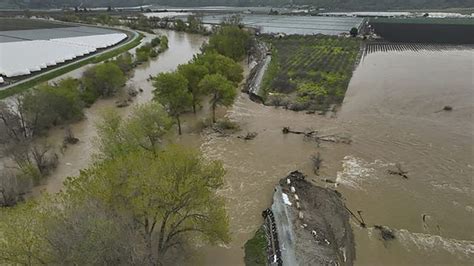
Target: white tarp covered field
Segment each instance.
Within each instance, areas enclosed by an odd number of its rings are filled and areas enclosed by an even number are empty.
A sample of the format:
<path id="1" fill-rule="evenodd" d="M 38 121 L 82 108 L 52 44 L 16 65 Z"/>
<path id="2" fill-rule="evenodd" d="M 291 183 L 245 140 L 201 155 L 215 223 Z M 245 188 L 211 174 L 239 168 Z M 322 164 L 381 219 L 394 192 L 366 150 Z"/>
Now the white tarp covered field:
<path id="1" fill-rule="evenodd" d="M 39 71 L 48 67 L 56 65 L 75 58 L 83 56 L 96 51 L 98 49 L 110 47 L 118 43 L 127 38 L 126 33 L 112 33 L 110 34 L 103 34 L 86 36 L 59 38 L 54 38 L 46 40 L 36 40 L 9 42 L 0 43 L 0 75 L 7 77 L 12 77 L 30 74 L 35 71 Z"/>

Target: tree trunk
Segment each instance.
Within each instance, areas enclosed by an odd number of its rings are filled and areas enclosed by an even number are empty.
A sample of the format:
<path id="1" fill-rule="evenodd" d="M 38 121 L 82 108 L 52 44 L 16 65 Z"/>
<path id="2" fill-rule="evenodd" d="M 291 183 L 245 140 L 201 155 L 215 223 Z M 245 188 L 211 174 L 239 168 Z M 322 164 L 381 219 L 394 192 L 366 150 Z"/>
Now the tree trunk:
<path id="1" fill-rule="evenodd" d="M 180 136 L 182 133 L 181 124 L 179 115 L 176 116 L 176 117 L 178 125 L 178 132 Z"/>
<path id="2" fill-rule="evenodd" d="M 193 113 L 196 114 L 196 101 L 193 95 L 192 103 Z"/>
<path id="3" fill-rule="evenodd" d="M 213 123 L 216 123 L 216 117 L 215 112 L 216 106 L 214 103 L 212 106 L 212 119 Z"/>

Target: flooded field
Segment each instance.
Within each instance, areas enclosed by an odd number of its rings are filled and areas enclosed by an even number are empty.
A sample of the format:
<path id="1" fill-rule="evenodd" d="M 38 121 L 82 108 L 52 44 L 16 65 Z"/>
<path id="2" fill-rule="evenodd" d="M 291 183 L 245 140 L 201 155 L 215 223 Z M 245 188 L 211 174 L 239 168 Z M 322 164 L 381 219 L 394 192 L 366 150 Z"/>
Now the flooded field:
<path id="1" fill-rule="evenodd" d="M 360 229 L 353 223 L 356 240 L 356 265 L 471 265 L 474 261 L 474 235 L 472 191 L 472 177 L 474 173 L 473 134 L 474 93 L 473 86 L 474 57 L 473 50 L 445 50 L 426 53 L 405 51 L 368 53 L 356 70 L 349 86 L 343 106 L 336 118 L 294 112 L 260 105 L 249 100 L 247 95 L 241 94 L 232 108 L 227 111 L 226 116 L 240 124 L 242 132 L 225 137 L 215 134 L 190 133 L 192 123 L 201 117 L 190 115 L 185 118 L 185 134 L 178 141 L 188 146 L 201 148 L 207 158 L 223 160 L 227 172 L 225 189 L 220 192 L 226 197 L 233 241 L 225 247 L 201 247 L 198 251 L 198 259 L 189 264 L 220 265 L 243 265 L 243 244 L 251 237 L 262 222 L 261 211 L 270 206 L 274 187 L 277 181 L 290 171 L 300 169 L 309 175 L 308 179 L 322 186 L 331 185 L 322 182 L 321 177 L 339 182 L 337 189 L 344 195 L 349 209 L 362 211 L 365 220 L 370 227 L 376 224 L 385 225 L 395 230 L 396 239 L 384 245 L 373 229 Z M 60 160 L 59 168 L 40 190 L 55 192 L 60 191 L 64 177 L 78 174 L 79 170 L 89 166 L 94 148 L 95 124 L 102 109 L 114 106 L 114 100 L 102 100 L 86 111 L 87 119 L 73 126 L 73 131 L 80 140 L 79 144 L 68 148 Z M 177 65 L 190 60 L 206 39 L 200 36 L 166 31 L 169 39 L 170 48 L 156 59 L 137 68 L 128 84 L 144 90 L 134 102 L 139 103 L 151 100 L 151 85 L 147 78 L 160 72 L 173 70 Z M 346 134 L 352 137 L 352 144 L 317 143 L 306 141 L 299 135 L 283 135 L 281 130 L 285 125 L 297 130 L 317 130 L 322 134 Z M 319 177 L 312 175 L 310 156 L 319 151 L 324 161 Z M 408 173 L 408 179 L 387 174 L 399 162 Z M 255 140 L 245 141 L 236 137 L 247 132 L 258 132 Z M 62 140 L 63 130 L 52 132 L 51 139 Z M 453 107 L 452 112 L 439 112 L 446 104 Z M 125 116 L 131 108 L 118 109 Z M 80 75 L 78 70 L 69 75 Z"/>

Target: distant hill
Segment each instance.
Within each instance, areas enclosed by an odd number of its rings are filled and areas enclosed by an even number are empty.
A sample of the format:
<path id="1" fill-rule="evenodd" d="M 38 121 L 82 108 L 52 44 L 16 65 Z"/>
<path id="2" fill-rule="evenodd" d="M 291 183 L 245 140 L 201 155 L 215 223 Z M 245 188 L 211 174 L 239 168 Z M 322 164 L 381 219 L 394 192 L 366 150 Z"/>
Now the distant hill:
<path id="1" fill-rule="evenodd" d="M 188 6 L 209 6 L 213 5 L 230 6 L 270 6 L 277 7 L 291 5 L 308 5 L 335 10 L 376 10 L 399 9 L 428 9 L 459 8 L 474 7 L 473 0 L 1 0 L 0 5 L 8 6 L 10 7 L 15 6 L 21 8 L 54 8 L 66 6 L 72 7 L 82 5 L 87 7 L 108 6 L 135 6 L 149 4 L 190 7 Z"/>

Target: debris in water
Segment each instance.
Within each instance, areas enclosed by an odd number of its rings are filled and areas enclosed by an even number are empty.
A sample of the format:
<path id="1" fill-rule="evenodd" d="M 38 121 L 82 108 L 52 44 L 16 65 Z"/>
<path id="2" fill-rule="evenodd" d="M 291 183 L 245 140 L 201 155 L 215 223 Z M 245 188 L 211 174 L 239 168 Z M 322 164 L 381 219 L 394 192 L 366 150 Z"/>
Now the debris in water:
<path id="1" fill-rule="evenodd" d="M 374 228 L 380 231 L 382 238 L 385 241 L 387 241 L 395 239 L 395 236 L 392 230 L 387 227 L 378 225 L 374 225 Z"/>
<path id="2" fill-rule="evenodd" d="M 407 173 L 409 172 L 402 170 L 402 167 L 400 163 L 397 163 L 396 166 L 397 170 L 387 170 L 387 172 L 391 175 L 398 175 L 406 179 L 408 179 Z"/>
<path id="3" fill-rule="evenodd" d="M 290 134 L 288 133 L 303 135 L 306 139 L 307 140 L 313 140 L 317 142 L 319 144 L 320 141 L 323 141 L 337 143 L 351 144 L 352 142 L 351 138 L 347 136 L 337 135 L 336 134 L 323 136 L 318 136 L 318 131 L 306 131 L 308 132 L 300 131 L 295 131 L 290 129 L 290 127 L 285 127 L 281 130 L 283 134 Z"/>
<path id="4" fill-rule="evenodd" d="M 316 155 L 312 155 L 311 158 L 312 163 L 313 161 L 313 170 L 314 174 L 319 175 L 319 171 L 323 160 L 322 159 L 320 154 L 319 151 Z"/>
<path id="5" fill-rule="evenodd" d="M 328 183 L 333 184 L 337 183 L 336 182 L 330 179 L 324 178 L 320 180 L 323 180 L 321 181 Z"/>
<path id="6" fill-rule="evenodd" d="M 444 111 L 452 111 L 453 109 L 453 107 L 448 105 L 446 106 L 444 106 L 443 109 L 437 111 L 434 113 L 438 113 Z"/>
<path id="7" fill-rule="evenodd" d="M 67 126 L 65 130 L 64 144 L 75 144 L 79 142 L 79 139 L 75 137 L 70 126 Z"/>
<path id="8" fill-rule="evenodd" d="M 244 136 L 239 136 L 236 138 L 247 140 L 251 140 L 255 138 L 258 134 L 257 132 L 249 132 Z"/>

